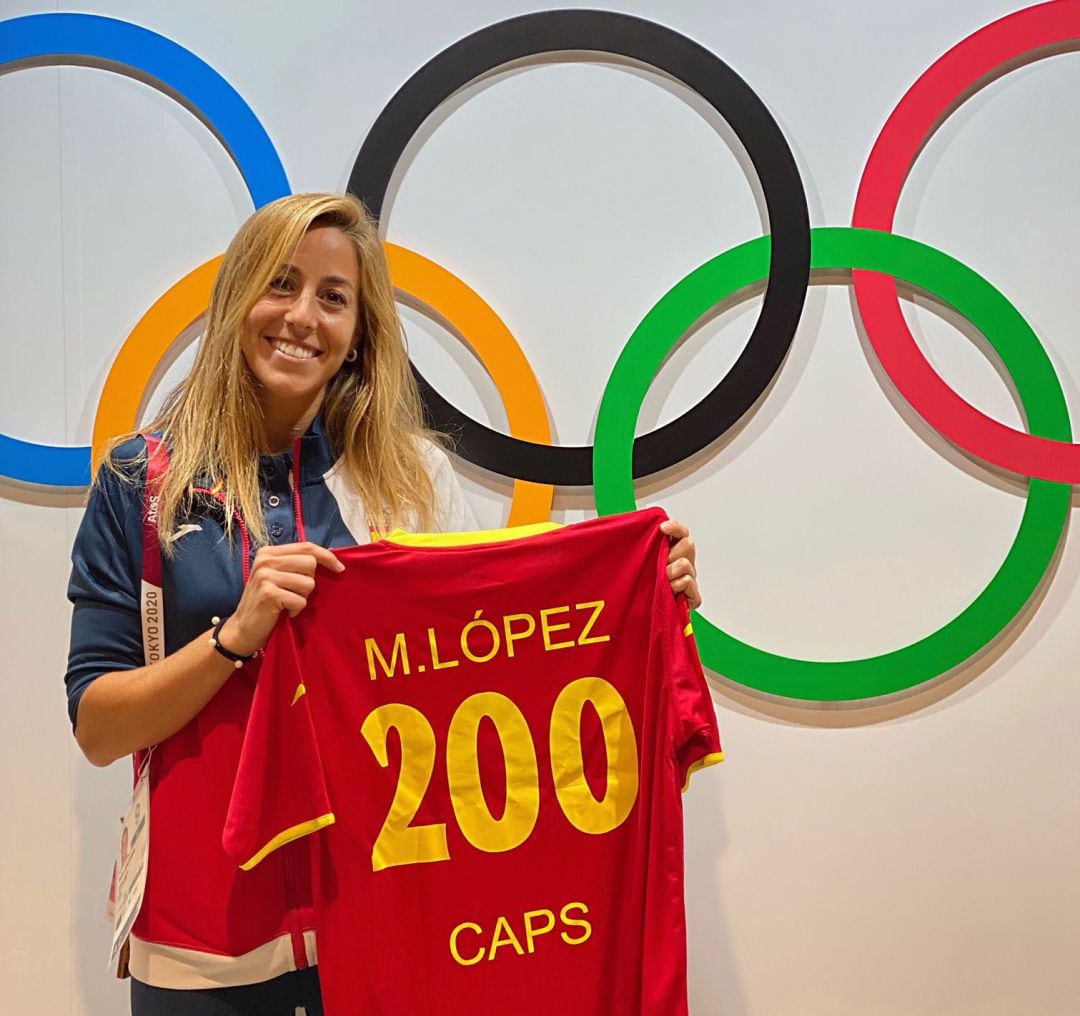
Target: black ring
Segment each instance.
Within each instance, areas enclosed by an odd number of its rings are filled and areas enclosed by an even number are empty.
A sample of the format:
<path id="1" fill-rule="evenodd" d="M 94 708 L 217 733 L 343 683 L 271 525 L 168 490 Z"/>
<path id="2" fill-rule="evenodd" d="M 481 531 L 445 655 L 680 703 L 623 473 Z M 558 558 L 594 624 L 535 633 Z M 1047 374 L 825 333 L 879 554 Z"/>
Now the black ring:
<path id="1" fill-rule="evenodd" d="M 810 271 L 810 227 L 805 193 L 792 153 L 777 123 L 752 89 L 716 55 L 684 36 L 652 22 L 623 14 L 585 10 L 558 10 L 520 16 L 485 27 L 448 47 L 417 71 L 390 100 L 364 139 L 347 186 L 379 218 L 395 168 L 411 138 L 443 101 L 484 74 L 526 57 L 568 51 L 585 51 L 628 57 L 668 74 L 698 94 L 723 117 L 744 146 L 760 180 L 773 239 L 768 282 L 760 315 L 749 341 L 732 368 L 703 400 L 677 419 L 634 441 L 633 474 L 636 478 L 662 470 L 700 450 L 732 427 L 766 390 L 790 348 L 806 297 Z M 457 451 L 468 461 L 508 477 L 573 487 L 592 483 L 592 446 L 548 446 L 520 440 L 493 430 L 466 416 L 440 396 L 413 366 L 431 427 L 457 436 Z"/>

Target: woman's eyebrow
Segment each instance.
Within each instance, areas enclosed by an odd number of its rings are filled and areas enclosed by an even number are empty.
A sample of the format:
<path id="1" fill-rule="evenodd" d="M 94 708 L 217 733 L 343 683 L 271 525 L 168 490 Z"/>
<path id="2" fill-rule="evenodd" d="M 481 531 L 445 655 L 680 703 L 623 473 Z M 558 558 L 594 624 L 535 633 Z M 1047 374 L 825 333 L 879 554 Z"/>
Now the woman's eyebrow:
<path id="1" fill-rule="evenodd" d="M 325 284 L 348 287 L 353 290 L 357 290 L 357 286 L 347 278 L 335 275 L 331 275 L 321 278 L 320 283 Z M 277 273 L 278 277 L 283 276 L 291 276 L 297 274 L 302 274 L 300 270 L 295 264 L 290 263 L 283 266 Z"/>
<path id="2" fill-rule="evenodd" d="M 335 285 L 344 286 L 354 289 L 357 287 L 351 281 L 343 277 L 335 276 L 329 276 L 324 278 L 324 282 Z"/>

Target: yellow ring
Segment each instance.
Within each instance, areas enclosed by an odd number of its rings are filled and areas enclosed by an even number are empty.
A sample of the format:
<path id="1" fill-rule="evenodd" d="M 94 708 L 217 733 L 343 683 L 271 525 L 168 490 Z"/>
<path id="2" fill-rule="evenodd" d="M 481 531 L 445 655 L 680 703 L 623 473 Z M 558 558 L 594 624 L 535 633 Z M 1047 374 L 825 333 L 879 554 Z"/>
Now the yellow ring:
<path id="1" fill-rule="evenodd" d="M 505 407 L 511 436 L 549 445 L 551 438 L 546 406 L 536 378 L 513 334 L 480 296 L 452 273 L 422 256 L 391 243 L 384 244 L 395 289 L 419 302 L 421 311 L 433 312 L 450 324 L 472 348 L 494 382 Z M 185 276 L 158 299 L 134 327 L 118 353 L 106 379 L 94 421 L 92 451 L 94 471 L 100 463 L 105 445 L 112 437 L 135 430 L 145 395 L 159 366 L 181 334 L 206 312 L 222 256 L 217 256 Z M 554 493 L 553 485 L 516 480 L 507 525 L 525 525 L 549 519 Z"/>
<path id="2" fill-rule="evenodd" d="M 406 248 L 387 242 L 385 246 L 392 281 L 396 289 L 420 301 L 422 309 L 430 309 L 445 319 L 472 348 L 495 384 L 506 411 L 509 431 L 512 436 L 537 443 L 550 444 L 551 434 L 545 401 L 534 373 L 518 343 L 504 322 L 476 292 L 440 265 Z M 514 526 L 546 521 L 550 516 L 554 492 L 553 485 L 516 480 L 507 525 Z"/>

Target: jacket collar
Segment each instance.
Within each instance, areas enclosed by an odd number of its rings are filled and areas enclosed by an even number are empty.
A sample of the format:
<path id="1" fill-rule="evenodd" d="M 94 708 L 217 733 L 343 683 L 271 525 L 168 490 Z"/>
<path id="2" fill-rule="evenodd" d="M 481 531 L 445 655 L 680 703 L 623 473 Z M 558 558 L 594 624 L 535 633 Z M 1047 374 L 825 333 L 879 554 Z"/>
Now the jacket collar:
<path id="1" fill-rule="evenodd" d="M 305 485 L 321 481 L 333 465 L 335 457 L 325 430 L 325 425 L 321 412 L 315 416 L 307 431 L 300 440 L 300 462 L 301 482 Z"/>
<path id="2" fill-rule="evenodd" d="M 336 459 L 325 429 L 321 412 L 313 420 L 307 431 L 300 439 L 300 469 L 302 486 L 322 483 L 326 473 L 330 470 Z M 264 477 L 282 468 L 290 472 L 292 468 L 292 449 L 277 455 L 259 455 L 260 471 Z M 206 475 L 201 475 L 197 478 L 196 486 L 208 486 L 210 481 Z"/>

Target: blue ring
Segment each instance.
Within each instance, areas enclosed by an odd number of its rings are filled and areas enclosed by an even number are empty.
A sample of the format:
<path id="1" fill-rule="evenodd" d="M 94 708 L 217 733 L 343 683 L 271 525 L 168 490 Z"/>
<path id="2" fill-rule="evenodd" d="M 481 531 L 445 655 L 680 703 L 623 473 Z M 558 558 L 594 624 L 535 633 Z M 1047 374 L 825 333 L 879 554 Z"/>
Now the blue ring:
<path id="1" fill-rule="evenodd" d="M 241 173 L 255 208 L 292 192 L 276 149 L 253 111 L 230 84 L 209 65 L 182 46 L 147 29 L 123 21 L 92 15 L 46 13 L 0 21 L 0 70 L 10 63 L 48 57 L 57 65 L 72 57 L 89 57 L 117 65 L 120 72 L 140 71 L 166 94 L 175 95 L 216 135 Z M 86 487 L 90 482 L 90 446 L 57 446 L 28 443 L 0 433 L 0 476 L 23 482 L 56 487 Z"/>

